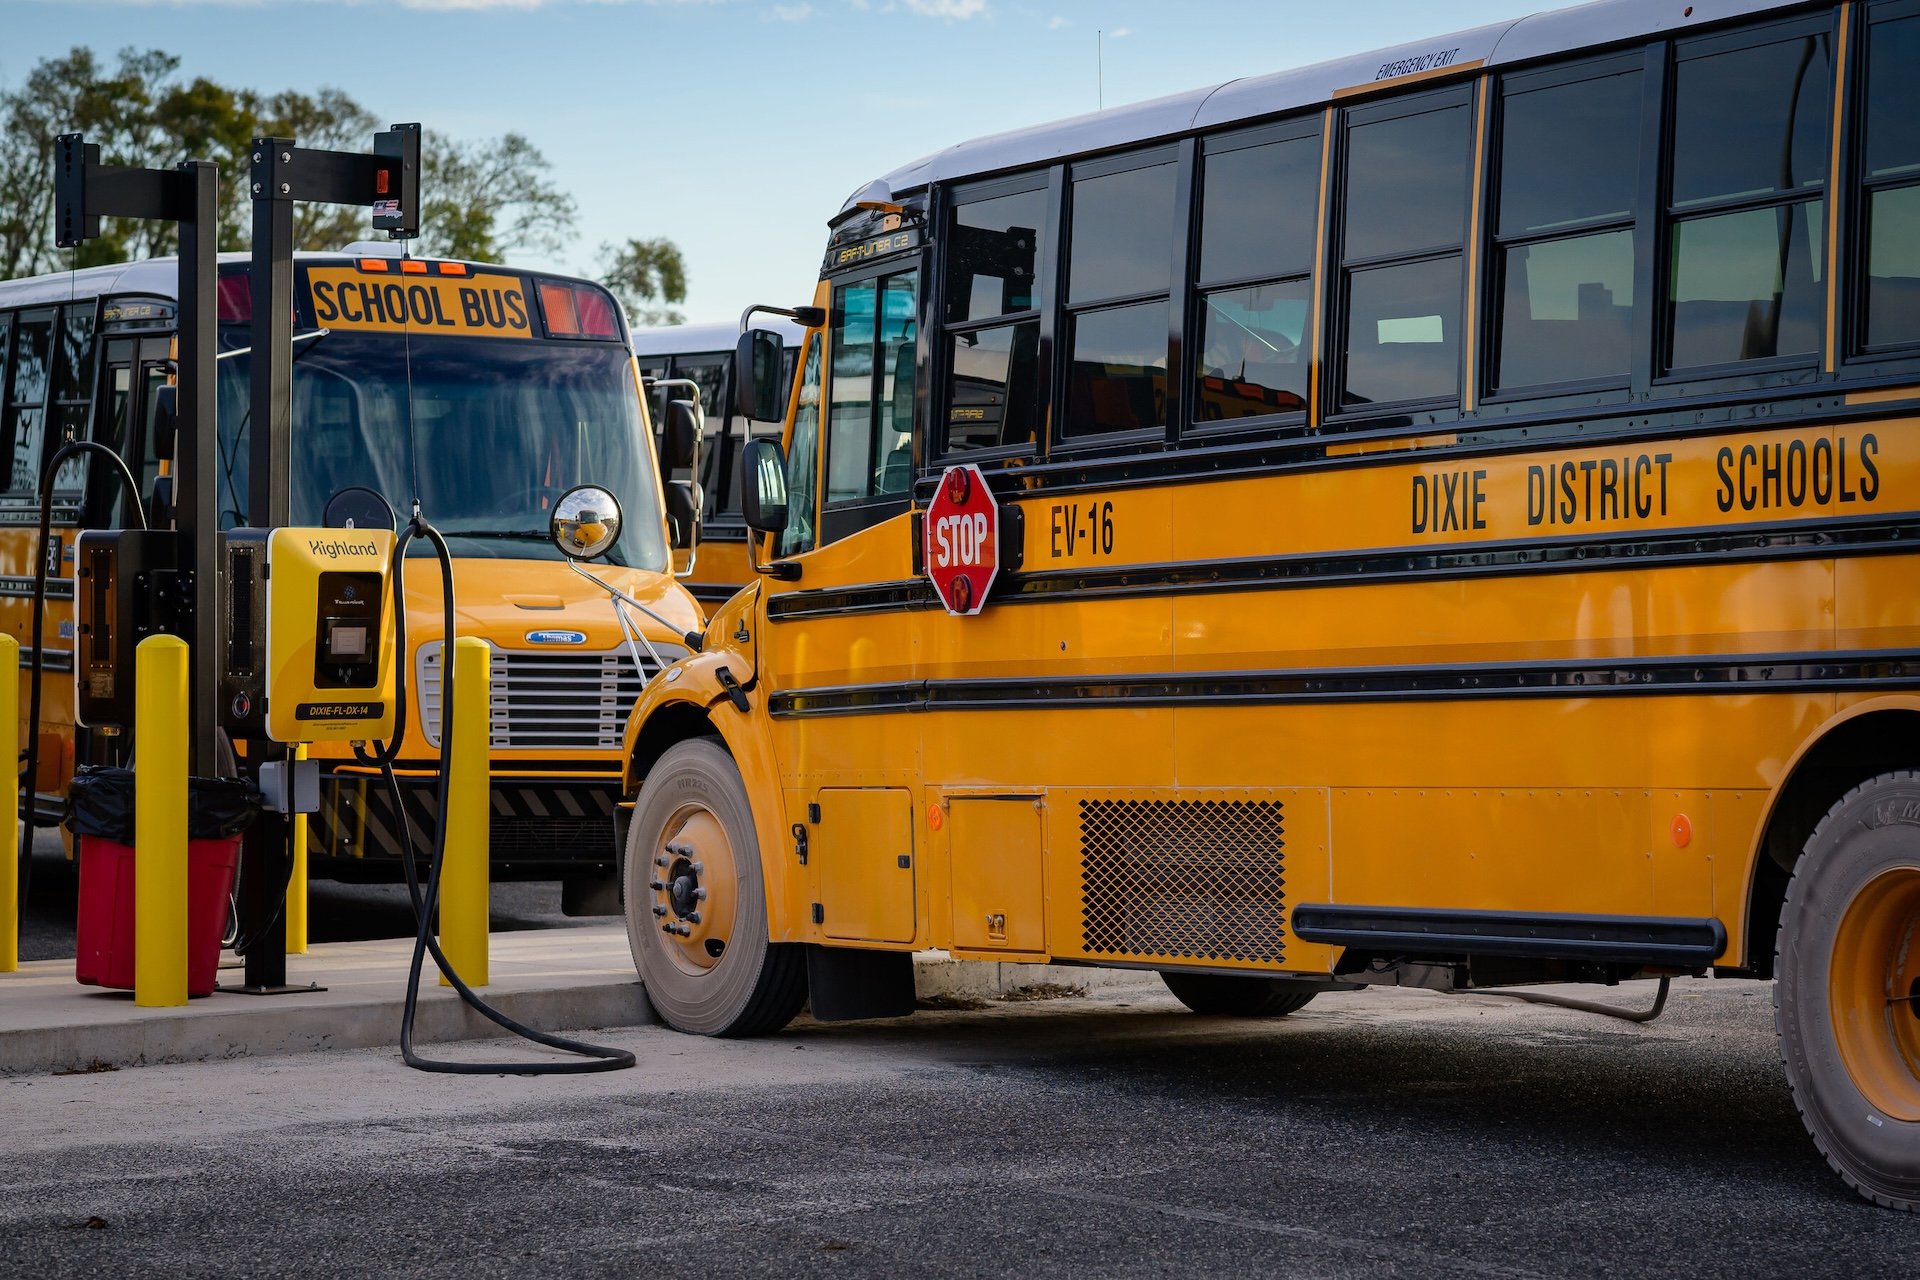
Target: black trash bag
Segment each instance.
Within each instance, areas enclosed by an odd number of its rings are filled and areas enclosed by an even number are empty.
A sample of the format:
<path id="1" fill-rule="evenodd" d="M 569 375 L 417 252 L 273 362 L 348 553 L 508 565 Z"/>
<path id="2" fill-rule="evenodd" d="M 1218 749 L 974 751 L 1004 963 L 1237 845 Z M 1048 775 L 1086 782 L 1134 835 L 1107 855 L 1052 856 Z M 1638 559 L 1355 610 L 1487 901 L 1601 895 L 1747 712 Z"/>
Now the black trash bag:
<path id="1" fill-rule="evenodd" d="M 74 775 L 69 788 L 63 825 L 75 835 L 108 839 L 128 846 L 134 845 L 135 819 L 135 772 L 129 767 L 82 766 Z M 196 840 L 229 838 L 244 831 L 256 818 L 262 807 L 260 792 L 247 779 L 193 778 L 188 783 L 188 837 Z"/>

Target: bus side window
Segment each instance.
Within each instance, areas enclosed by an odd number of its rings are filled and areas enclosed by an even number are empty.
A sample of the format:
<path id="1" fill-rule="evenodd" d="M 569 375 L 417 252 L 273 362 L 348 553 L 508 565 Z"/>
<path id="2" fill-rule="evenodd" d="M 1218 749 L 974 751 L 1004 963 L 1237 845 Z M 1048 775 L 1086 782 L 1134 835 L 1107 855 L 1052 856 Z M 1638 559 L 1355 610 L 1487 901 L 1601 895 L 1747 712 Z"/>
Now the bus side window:
<path id="1" fill-rule="evenodd" d="M 1307 327 L 1312 297 L 1317 215 L 1320 205 L 1321 130 L 1317 119 L 1282 126 L 1281 137 L 1271 128 L 1207 141 L 1204 164 L 1199 281 L 1203 295 L 1201 340 L 1193 368 L 1197 377 L 1192 416 L 1198 423 L 1304 412 L 1309 392 L 1310 342 Z"/>
<path id="2" fill-rule="evenodd" d="M 16 317 L 2 436 L 13 443 L 8 492 L 36 494 L 45 433 L 45 409 L 51 371 L 54 312 L 48 311 L 22 313 Z"/>
<path id="3" fill-rule="evenodd" d="M 1825 31 L 1797 35 L 1774 28 L 1744 47 L 1725 49 L 1723 41 L 1709 42 L 1701 54 L 1678 49 L 1671 147 L 1671 263 L 1667 369 L 1680 369 L 1815 353 L 1823 338 L 1825 186 L 1832 87 L 1830 39 Z"/>
<path id="4" fill-rule="evenodd" d="M 1632 372 L 1636 210 L 1644 76 L 1636 56 L 1600 67 L 1509 78 L 1502 86 L 1496 265 L 1499 293 L 1494 390 L 1597 380 L 1624 381 Z"/>
<path id="5" fill-rule="evenodd" d="M 1049 196 L 1045 174 L 1020 179 L 1016 191 L 998 183 L 975 195 L 957 196 L 945 219 L 944 331 L 947 381 L 939 407 L 946 417 L 935 437 L 944 454 L 1034 444 L 1038 438 L 1041 398 L 1039 367 L 1039 267 L 1045 257 Z"/>
<path id="6" fill-rule="evenodd" d="M 1360 411 L 1388 403 L 1442 402 L 1459 396 L 1464 257 L 1471 150 L 1469 92 L 1463 88 L 1349 110 L 1345 151 L 1346 175 L 1341 260 L 1344 269 L 1345 327 L 1338 407 Z"/>
<path id="7" fill-rule="evenodd" d="M 1869 34 L 1865 118 L 1865 204 L 1867 219 L 1864 292 L 1865 346 L 1875 348 L 1920 344 L 1920 132 L 1913 124 L 1920 116 L 1920 15 L 1874 21 Z"/>

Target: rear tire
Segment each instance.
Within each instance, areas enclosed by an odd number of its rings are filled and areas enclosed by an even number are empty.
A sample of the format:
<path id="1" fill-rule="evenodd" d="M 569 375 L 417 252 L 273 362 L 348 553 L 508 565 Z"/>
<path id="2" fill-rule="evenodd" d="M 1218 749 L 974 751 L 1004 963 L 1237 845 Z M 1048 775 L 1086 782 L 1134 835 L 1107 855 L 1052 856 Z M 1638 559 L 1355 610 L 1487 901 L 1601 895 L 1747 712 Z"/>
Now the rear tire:
<path id="1" fill-rule="evenodd" d="M 1912 1212 L 1920 1209 L 1920 774 L 1905 771 L 1878 776 L 1843 796 L 1812 833 L 1786 892 L 1776 953 L 1775 1022 L 1786 1075 L 1797 1107 L 1820 1152 L 1848 1184 L 1880 1205 Z"/>
<path id="2" fill-rule="evenodd" d="M 650 1002 L 670 1026 L 685 1033 L 722 1037 L 752 1037 L 780 1030 L 799 1012 L 807 994 L 804 949 L 796 944 L 771 944 L 762 868 L 749 799 L 736 764 L 717 738 L 687 739 L 668 749 L 649 773 L 633 812 L 624 867 L 626 918 L 630 947 Z"/>
<path id="3" fill-rule="evenodd" d="M 1309 1003 L 1323 989 L 1318 985 L 1290 979 L 1253 976 L 1229 976 L 1171 971 L 1162 971 L 1160 975 L 1169 991 L 1194 1013 L 1238 1017 L 1276 1017 L 1291 1014 Z"/>

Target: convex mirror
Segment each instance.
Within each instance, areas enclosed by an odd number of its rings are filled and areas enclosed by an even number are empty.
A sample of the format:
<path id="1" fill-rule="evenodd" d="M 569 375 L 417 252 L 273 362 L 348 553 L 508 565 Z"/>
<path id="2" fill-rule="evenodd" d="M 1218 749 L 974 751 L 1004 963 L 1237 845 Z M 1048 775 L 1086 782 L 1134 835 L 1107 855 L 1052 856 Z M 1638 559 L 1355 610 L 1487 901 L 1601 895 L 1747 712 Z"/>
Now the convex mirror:
<path id="1" fill-rule="evenodd" d="M 610 551 L 617 541 L 621 529 L 622 517 L 618 500 L 608 489 L 594 485 L 580 485 L 566 491 L 555 504 L 550 519 L 550 537 L 557 549 L 571 559 L 584 561 L 596 559 Z"/>
<path id="2" fill-rule="evenodd" d="M 779 442 L 769 438 L 749 440 L 742 455 L 742 513 L 744 522 L 749 528 L 762 533 L 774 533 L 784 530 L 788 521 L 788 500 L 785 476 L 785 459 Z"/>

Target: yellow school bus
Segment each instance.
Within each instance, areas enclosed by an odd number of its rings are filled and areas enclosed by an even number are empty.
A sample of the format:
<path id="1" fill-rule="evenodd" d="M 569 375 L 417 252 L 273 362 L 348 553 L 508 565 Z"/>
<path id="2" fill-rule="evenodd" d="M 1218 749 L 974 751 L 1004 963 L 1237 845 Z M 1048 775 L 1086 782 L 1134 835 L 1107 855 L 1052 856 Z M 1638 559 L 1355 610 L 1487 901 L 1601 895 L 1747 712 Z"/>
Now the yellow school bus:
<path id="1" fill-rule="evenodd" d="M 693 324 L 633 329 L 632 342 L 641 373 L 651 386 L 649 406 L 656 424 L 664 420 L 667 401 L 684 390 L 673 382 L 687 380 L 698 385 L 706 425 L 698 452 L 699 477 L 692 477 L 683 469 L 665 477 L 668 483 L 697 479 L 702 500 L 699 545 L 694 563 L 684 576 L 684 585 L 705 610 L 712 610 L 754 577 L 747 550 L 747 531 L 740 514 L 740 459 L 747 440 L 763 435 L 779 435 L 779 423 L 754 423 L 732 412 L 731 370 L 739 329 L 733 324 Z M 781 340 L 782 387 L 791 386 L 801 328 L 776 316 L 768 324 Z"/>
<path id="2" fill-rule="evenodd" d="M 759 531 L 759 582 L 718 610 L 703 649 L 642 695 L 628 730 L 628 929 L 653 1002 L 677 1028 L 726 1035 L 777 1029 L 810 993 L 816 1016 L 872 1016 L 911 1008 L 910 952 L 1159 970 L 1180 1000 L 1205 1013 L 1287 1014 L 1332 985 L 1398 982 L 1453 989 L 1704 973 L 1773 978 L 1788 1081 L 1820 1148 L 1850 1183 L 1882 1204 L 1920 1205 L 1920 300 L 1920 4 L 1607 1 L 952 147 L 875 182 L 837 213 L 781 447 L 748 446 L 745 521 Z M 945 579 L 968 550 L 937 514 L 986 490 L 990 583 L 969 602 Z"/>
<path id="3" fill-rule="evenodd" d="M 623 722 L 644 680 L 685 649 L 681 634 L 648 622 L 645 645 L 625 640 L 606 591 L 578 575 L 545 539 L 549 507 L 568 486 L 590 477 L 617 494 L 627 527 L 613 564 L 592 571 L 684 629 L 698 625 L 697 606 L 670 576 L 661 486 L 630 341 L 618 307 L 601 286 L 502 266 L 395 257 L 392 246 L 374 245 L 335 255 L 297 255 L 291 499 L 294 524 L 320 524 L 330 496 L 353 485 L 375 489 L 405 517 L 414 498 L 450 541 L 463 628 L 492 646 L 492 858 L 496 878 L 562 879 L 570 905 L 614 910 L 617 806 Z M 166 259 L 0 283 L 0 389 L 14 462 L 0 508 L 0 612 L 27 648 L 40 465 L 65 437 L 100 440 L 126 457 L 147 498 L 165 490 L 152 421 L 169 372 L 177 313 L 175 265 Z M 76 763 L 112 759 L 119 740 L 74 725 L 71 682 L 73 540 L 77 530 L 121 525 L 120 497 L 105 469 L 72 462 L 56 480 L 44 693 L 36 802 L 51 820 Z M 323 762 L 322 805 L 310 828 L 312 875 L 361 881 L 399 878 L 400 825 L 378 777 L 337 751 L 315 747 Z M 232 254 L 219 265 L 219 419 L 222 528 L 247 524 L 250 295 L 245 257 Z M 413 705 L 400 769 L 412 821 L 430 824 L 438 728 L 440 590 L 437 565 L 427 556 L 408 577 Z"/>

